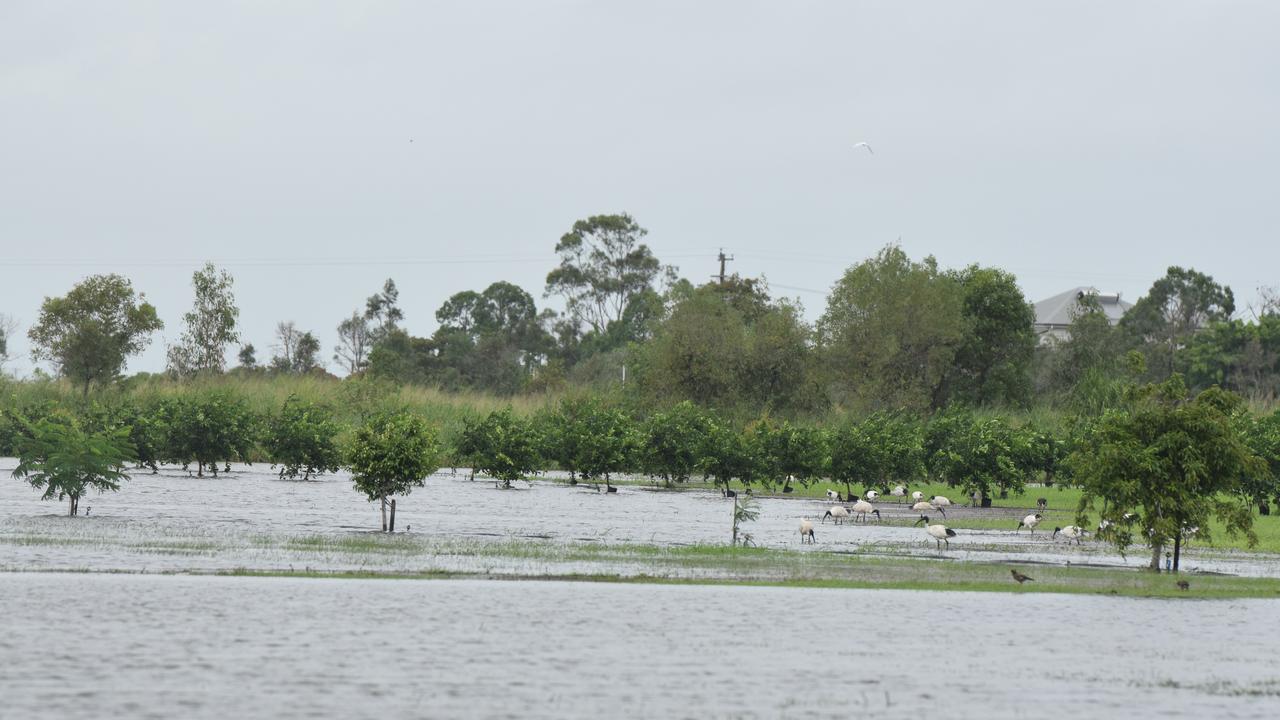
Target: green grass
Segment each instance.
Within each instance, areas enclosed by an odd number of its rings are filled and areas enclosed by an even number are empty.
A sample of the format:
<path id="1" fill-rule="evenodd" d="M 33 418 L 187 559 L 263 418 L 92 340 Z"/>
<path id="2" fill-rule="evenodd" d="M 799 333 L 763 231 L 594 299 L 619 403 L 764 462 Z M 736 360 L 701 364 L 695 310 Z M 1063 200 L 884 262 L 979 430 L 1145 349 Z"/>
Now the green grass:
<path id="1" fill-rule="evenodd" d="M 847 589 L 892 589 L 946 591 L 1089 594 L 1115 596 L 1216 599 L 1280 597 L 1280 579 L 1187 575 L 1172 576 L 1143 571 L 979 563 L 913 559 L 894 559 L 800 553 L 792 551 L 698 547 L 676 549 L 628 546 L 626 554 L 634 558 L 644 556 L 681 568 L 717 568 L 732 572 L 732 577 L 692 577 L 664 574 L 663 563 L 656 563 L 652 572 L 636 576 L 605 572 L 534 575 L 465 573 L 430 571 L 419 573 L 362 571 L 346 572 L 301 571 L 289 572 L 238 569 L 225 575 L 385 579 L 485 578 L 511 580 L 559 580 L 631 583 L 730 585 Z M 608 546 L 586 546 L 577 553 L 583 557 L 616 561 L 615 548 Z M 1016 584 L 1009 571 L 1013 566 L 1036 579 L 1025 584 Z M 1185 579 L 1192 585 L 1186 592 L 1176 587 L 1176 579 Z"/>

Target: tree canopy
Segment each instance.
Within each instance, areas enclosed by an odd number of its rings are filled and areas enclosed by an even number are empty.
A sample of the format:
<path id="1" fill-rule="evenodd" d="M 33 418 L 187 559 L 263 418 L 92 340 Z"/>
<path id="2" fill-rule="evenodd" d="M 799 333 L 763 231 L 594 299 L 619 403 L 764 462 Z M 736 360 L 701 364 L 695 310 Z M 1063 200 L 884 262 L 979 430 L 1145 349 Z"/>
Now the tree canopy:
<path id="1" fill-rule="evenodd" d="M 93 275 L 74 286 L 65 297 L 45 298 L 38 320 L 27 333 L 33 344 L 33 358 L 51 361 L 59 373 L 80 385 L 86 395 L 92 383 L 108 383 L 119 375 L 128 357 L 141 351 L 150 343 L 150 334 L 164 326 L 153 306 L 135 293 L 129 280 L 120 275 Z"/>

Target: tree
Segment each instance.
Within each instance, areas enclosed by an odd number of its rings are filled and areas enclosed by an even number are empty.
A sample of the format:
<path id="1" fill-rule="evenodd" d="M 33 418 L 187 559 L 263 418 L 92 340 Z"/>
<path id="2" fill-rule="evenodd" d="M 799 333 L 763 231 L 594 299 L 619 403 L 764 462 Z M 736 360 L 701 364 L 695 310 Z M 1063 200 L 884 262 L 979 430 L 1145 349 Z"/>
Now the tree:
<path id="1" fill-rule="evenodd" d="M 200 372 L 222 372 L 225 368 L 226 347 L 239 341 L 236 325 L 239 313 L 232 290 L 233 277 L 224 270 L 219 272 L 211 262 L 193 274 L 192 283 L 195 293 L 194 308 L 183 316 L 185 327 L 179 344 L 169 347 L 168 358 L 170 370 L 179 375 L 189 375 Z"/>
<path id="2" fill-rule="evenodd" d="M 398 290 L 394 281 L 388 278 L 385 282 L 382 290 L 369 297 L 366 302 L 365 319 L 375 323 L 370 330 L 371 339 L 375 345 L 390 333 L 398 329 L 398 324 L 404 317 L 403 313 L 398 304 Z"/>
<path id="3" fill-rule="evenodd" d="M 436 352 L 430 364 L 435 380 L 443 385 L 453 381 L 459 384 L 509 394 L 522 389 L 535 368 L 539 367 L 551 348 L 552 340 L 543 328 L 533 298 L 522 289 L 508 282 L 495 282 L 480 293 L 466 291 L 452 295 L 435 314 L 441 326 L 431 340 Z"/>
<path id="4" fill-rule="evenodd" d="M 810 331 L 803 321 L 798 308 L 788 302 L 770 302 L 762 284 L 731 278 L 725 286 L 709 285 L 679 293 L 668 316 L 655 324 L 654 337 L 637 348 L 633 362 L 636 391 L 657 403 L 684 398 L 704 406 L 732 410 L 744 407 L 784 412 L 816 409 L 826 403 L 816 378 Z"/>
<path id="5" fill-rule="evenodd" d="M 257 367 L 256 350 L 253 344 L 249 343 L 241 347 L 237 357 L 241 367 L 248 369 L 253 369 Z"/>
<path id="6" fill-rule="evenodd" d="M 1243 479 L 1266 471 L 1265 462 L 1251 451 L 1233 416 L 1242 406 L 1236 395 L 1213 387 L 1191 399 L 1181 376 L 1175 375 L 1162 383 L 1128 387 L 1123 405 L 1109 410 L 1100 417 L 1067 461 L 1083 492 L 1077 511 L 1077 525 L 1087 525 L 1087 513 L 1100 504 L 1099 516 L 1111 525 L 1104 537 L 1123 551 L 1135 541 L 1134 530 L 1152 549 L 1151 569 L 1157 571 L 1164 546 L 1174 544 L 1174 568 L 1178 566 L 1181 542 L 1187 528 L 1198 527 L 1201 536 L 1211 540 L 1209 520 L 1216 517 L 1231 535 L 1244 534 L 1251 546 L 1257 542 L 1252 529 L 1251 499 Z M 1136 516 L 1135 522 L 1125 522 L 1128 514 Z"/>
<path id="7" fill-rule="evenodd" d="M 366 495 L 370 501 L 379 501 L 382 515 L 382 531 L 394 530 L 394 514 L 390 526 L 387 520 L 388 501 L 394 496 L 409 494 L 413 488 L 424 486 L 426 478 L 438 469 L 439 446 L 434 429 L 418 416 L 405 412 L 376 414 L 357 429 L 347 455 L 347 465 L 350 470 L 355 488 Z"/>
<path id="8" fill-rule="evenodd" d="M 1049 357 L 1048 379 L 1043 389 L 1063 397 L 1072 408 L 1082 413 L 1097 415 L 1117 401 L 1124 383 L 1123 338 L 1112 325 L 1095 296 L 1083 293 L 1079 298 L 1065 339 L 1048 347 Z"/>
<path id="9" fill-rule="evenodd" d="M 647 245 L 640 242 L 648 232 L 626 213 L 614 215 L 598 215 L 577 221 L 569 232 L 562 236 L 556 246 L 556 252 L 560 257 L 560 265 L 547 276 L 545 296 L 558 295 L 565 299 L 567 312 L 579 324 L 585 323 L 597 334 L 606 334 L 610 324 L 620 322 L 634 298 L 651 289 L 664 270 Z"/>
<path id="10" fill-rule="evenodd" d="M 514 416 L 509 408 L 492 412 L 482 420 L 477 421 L 471 418 L 464 418 L 463 436 L 466 440 L 466 451 L 474 462 L 474 470 L 500 481 L 503 488 L 510 488 L 512 481 L 522 478 L 538 469 L 540 439 L 530 423 L 525 419 Z"/>
<path id="11" fill-rule="evenodd" d="M 1266 463 L 1244 477 L 1244 491 L 1257 506 L 1261 514 L 1271 515 L 1271 503 L 1280 504 L 1280 409 L 1264 417 L 1255 418 L 1252 414 L 1247 412 L 1237 413 L 1237 419 L 1243 427 L 1243 432 L 1250 450 Z"/>
<path id="12" fill-rule="evenodd" d="M 6 314 L 0 313 L 0 371 L 2 371 L 5 363 L 9 360 L 9 351 L 8 342 L 18 328 L 18 322 L 11 316 Z"/>
<path id="13" fill-rule="evenodd" d="M 963 312 L 967 332 L 956 350 L 954 369 L 947 379 L 950 388 L 946 395 L 977 405 L 1007 404 L 1026 405 L 1030 395 L 1030 365 L 1036 345 L 1034 306 L 1027 302 L 1013 275 L 1001 270 L 973 265 L 953 275 L 960 286 Z"/>
<path id="14" fill-rule="evenodd" d="M 27 333 L 33 344 L 33 358 L 51 361 L 59 373 L 80 385 L 86 397 L 92 382 L 102 384 L 112 380 L 120 373 L 128 357 L 139 352 L 149 344 L 151 333 L 163 327 L 163 323 L 143 295 L 136 295 L 129 280 L 120 275 L 93 275 L 75 286 L 64 298 L 45 298 L 38 321 Z"/>
<path id="15" fill-rule="evenodd" d="M 169 405 L 167 423 L 168 437 L 165 444 L 166 460 L 183 464 L 186 469 L 192 461 L 197 463 L 197 476 L 202 478 L 206 467 L 217 477 L 219 462 L 227 466 L 233 460 L 247 461 L 257 438 L 257 420 L 242 398 L 227 391 L 217 390 L 185 394 L 177 397 Z"/>
<path id="16" fill-rule="evenodd" d="M 661 478 L 669 488 L 673 483 L 687 481 L 696 470 L 701 457 L 701 445 L 710 433 L 713 423 L 712 418 L 688 400 L 684 401 L 666 411 L 656 412 L 649 416 L 641 427 L 640 463 L 646 473 L 653 477 Z"/>
<path id="17" fill-rule="evenodd" d="M 1028 480 L 1043 467 L 1044 457 L 1034 431 L 1022 431 L 1013 428 L 1001 417 L 980 418 L 966 414 L 955 417 L 960 421 L 948 438 L 948 445 L 933 455 L 933 466 L 936 473 L 946 481 L 949 486 L 960 488 L 966 495 L 980 494 L 981 498 L 990 498 L 994 489 L 1003 498 L 1011 491 L 1022 493 Z"/>
<path id="18" fill-rule="evenodd" d="M 839 398 L 869 408 L 920 410 L 945 405 L 944 380 L 958 349 L 969 332 L 960 285 L 953 277 L 939 272 L 935 259 L 927 256 L 922 262 L 912 262 L 898 246 L 888 246 L 875 257 L 850 268 L 833 289 L 818 327 L 819 340 Z"/>
<path id="19" fill-rule="evenodd" d="M 277 353 L 273 358 L 270 367 L 272 371 L 279 373 L 305 374 L 319 367 L 317 358 L 320 348 L 320 343 L 311 332 L 299 332 L 292 321 L 278 323 L 276 332 L 277 340 L 276 349 Z"/>
<path id="20" fill-rule="evenodd" d="M 857 482 L 869 488 L 887 489 L 890 482 L 896 480 L 909 480 L 918 475 L 921 451 L 918 426 L 901 418 L 885 413 L 875 413 L 856 423 L 850 423 L 832 432 L 830 438 L 830 471 L 832 480 L 845 484 L 847 498 L 852 496 L 852 485 Z"/>
<path id="21" fill-rule="evenodd" d="M 26 479 L 35 489 L 44 489 L 43 500 L 69 498 L 69 516 L 77 516 L 79 499 L 90 488 L 101 492 L 118 490 L 120 481 L 129 479 L 125 465 L 135 457 L 128 440 L 129 428 L 118 428 L 96 432 L 85 432 L 74 418 L 61 414 L 42 419 L 33 424 L 25 423 L 26 432 L 18 444 L 18 464 L 12 473 L 15 478 Z"/>
<path id="22" fill-rule="evenodd" d="M 705 436 L 700 453 L 699 466 L 705 478 L 712 480 L 713 484 L 727 494 L 730 482 L 735 479 L 747 488 L 767 478 L 768 468 L 767 460 L 755 434 L 750 432 L 740 431 L 727 422 L 716 421 L 711 424 L 709 433 Z"/>
<path id="23" fill-rule="evenodd" d="M 301 475 L 304 481 L 315 475 L 338 470 L 343 462 L 336 440 L 340 427 L 333 417 L 332 410 L 325 406 L 301 400 L 296 395 L 289 395 L 278 414 L 265 424 L 262 443 L 273 465 L 280 465 L 279 477 L 293 479 Z"/>
<path id="24" fill-rule="evenodd" d="M 1121 327 L 1127 330 L 1134 338 L 1144 342 L 1151 357 L 1147 363 L 1160 379 L 1167 378 L 1176 371 L 1176 353 L 1187 345 L 1192 336 L 1213 322 L 1229 320 L 1234 311 L 1234 297 L 1230 288 L 1214 282 L 1212 277 L 1191 269 L 1171 266 L 1164 277 L 1155 282 L 1146 296 L 1140 299 L 1121 321 Z"/>
<path id="25" fill-rule="evenodd" d="M 373 344 L 373 334 L 367 319 L 354 311 L 351 316 L 343 320 L 337 327 L 339 343 L 335 348 L 334 361 L 345 365 L 349 374 L 355 374 L 365 369 L 368 362 L 368 356 Z"/>

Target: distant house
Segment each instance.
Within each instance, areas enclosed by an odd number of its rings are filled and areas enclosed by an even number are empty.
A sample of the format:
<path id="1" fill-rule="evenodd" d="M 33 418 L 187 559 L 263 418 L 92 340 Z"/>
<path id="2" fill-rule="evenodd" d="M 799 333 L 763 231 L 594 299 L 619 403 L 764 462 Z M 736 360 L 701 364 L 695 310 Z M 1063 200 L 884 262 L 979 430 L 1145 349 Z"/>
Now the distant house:
<path id="1" fill-rule="evenodd" d="M 1067 330 L 1076 315 L 1079 301 L 1086 296 L 1093 296 L 1113 326 L 1134 304 L 1121 299 L 1120 293 L 1102 293 L 1092 287 L 1078 287 L 1035 303 L 1035 330 L 1041 344 L 1056 340 L 1063 340 L 1067 338 Z"/>

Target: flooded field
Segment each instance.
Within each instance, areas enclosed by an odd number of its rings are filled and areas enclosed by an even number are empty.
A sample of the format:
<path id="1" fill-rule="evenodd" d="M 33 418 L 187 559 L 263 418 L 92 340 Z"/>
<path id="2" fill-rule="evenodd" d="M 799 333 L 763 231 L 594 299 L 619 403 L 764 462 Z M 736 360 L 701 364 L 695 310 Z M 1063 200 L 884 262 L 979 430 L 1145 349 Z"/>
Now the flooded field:
<path id="1" fill-rule="evenodd" d="M 0 605 L 7 619 L 0 640 L 0 718 L 447 717 L 593 718 L 610 717 L 763 718 L 944 717 L 1158 717 L 1272 718 L 1280 709 L 1280 668 L 1274 661 L 1274 634 L 1257 630 L 1280 623 L 1280 603 L 1272 601 L 1187 602 L 1066 596 L 498 581 L 360 580 L 0 573 Z"/>
<path id="2" fill-rule="evenodd" d="M 379 527 L 378 509 L 353 490 L 349 478 L 341 473 L 308 482 L 280 481 L 267 466 L 235 466 L 233 473 L 199 479 L 177 469 L 137 473 L 116 493 L 88 496 L 80 502 L 88 517 L 65 518 L 65 503 L 45 502 L 27 484 L 9 477 L 13 460 L 0 462 L 0 569 L 199 571 L 238 569 L 285 570 L 292 569 L 557 573 L 601 571 L 559 558 L 497 557 L 475 560 L 475 546 L 561 548 L 582 542 L 673 547 L 728 543 L 732 502 L 707 491 L 663 491 L 627 485 L 612 495 L 550 481 L 518 484 L 518 489 L 501 491 L 490 481 L 446 473 L 429 478 L 426 486 L 399 500 L 397 543 L 384 542 L 377 553 L 351 551 Z M 880 502 L 883 522 L 817 525 L 817 545 L 802 545 L 796 528 L 801 518 L 819 519 L 829 504 L 813 499 L 760 498 L 760 520 L 743 526 L 757 546 L 821 552 L 943 557 L 960 560 L 1139 567 L 1146 560 L 1140 551 L 1123 558 L 1099 543 L 1072 544 L 1042 531 L 1034 536 L 1009 530 L 961 530 L 948 551 L 939 552 L 921 529 L 910 524 L 918 517 L 903 505 Z M 1255 553 L 1206 552 L 1192 545 L 1184 556 L 1184 569 L 1280 578 L 1280 557 Z M 1018 515 L 1018 511 L 952 508 L 952 516 L 974 513 Z M 620 564 L 606 570 L 621 574 L 645 572 L 645 567 Z M 460 558 L 447 551 L 451 545 L 471 548 Z"/>

